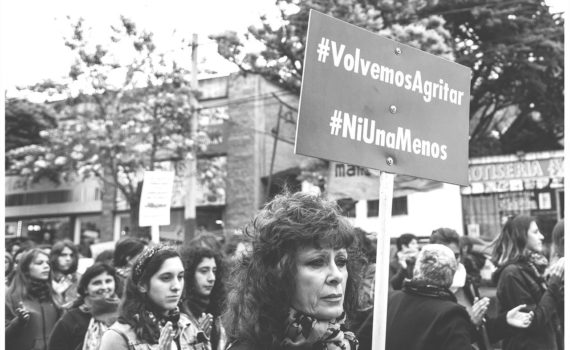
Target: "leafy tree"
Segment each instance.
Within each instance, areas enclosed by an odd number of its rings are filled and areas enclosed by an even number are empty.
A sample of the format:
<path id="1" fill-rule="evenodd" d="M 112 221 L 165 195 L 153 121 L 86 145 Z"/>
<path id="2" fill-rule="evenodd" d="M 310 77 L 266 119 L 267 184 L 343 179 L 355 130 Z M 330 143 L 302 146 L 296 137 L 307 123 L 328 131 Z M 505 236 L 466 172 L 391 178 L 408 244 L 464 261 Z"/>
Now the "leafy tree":
<path id="1" fill-rule="evenodd" d="M 429 16 L 420 20 L 416 17 L 416 8 L 422 8 L 424 2 L 420 0 L 388 1 L 373 2 L 362 0 L 329 1 L 325 0 L 277 0 L 276 5 L 279 9 L 280 17 L 278 21 L 266 16 L 262 16 L 260 25 L 251 25 L 244 37 L 230 31 L 210 36 L 218 42 L 218 51 L 221 55 L 237 65 L 242 71 L 259 74 L 288 90 L 298 94 L 300 91 L 307 29 L 310 9 L 314 9 L 371 31 L 377 32 L 426 51 L 452 59 L 451 37 L 443 25 L 443 20 L 438 16 Z M 264 48 L 260 53 L 247 51 L 246 44 L 249 39 L 262 43 Z"/>
<path id="2" fill-rule="evenodd" d="M 48 128 L 52 128 L 56 126 L 55 112 L 47 105 L 34 103 L 24 99 L 8 98 L 5 105 L 5 150 L 8 151 L 25 146 L 39 145 L 45 142 L 40 135 L 41 131 Z M 6 167 L 10 167 L 10 159 L 6 158 Z"/>
<path id="3" fill-rule="evenodd" d="M 194 107 L 193 101 L 195 94 L 190 88 L 188 71 L 166 54 L 157 52 L 152 33 L 138 30 L 133 22 L 122 16 L 120 25 L 112 27 L 112 34 L 107 42 L 93 44 L 81 20 L 73 24 L 73 33 L 65 42 L 75 56 L 75 62 L 70 68 L 69 77 L 62 82 L 46 81 L 31 87 L 32 91 L 65 98 L 53 104 L 59 114 L 57 127 L 41 131 L 46 143 L 33 149 L 15 149 L 7 154 L 16 162 L 12 169 L 33 180 L 41 175 L 43 169 L 50 169 L 60 174 L 62 180 L 69 180 L 76 176 L 97 176 L 105 185 L 105 191 L 118 189 L 130 205 L 131 224 L 132 232 L 139 233 L 138 222 L 138 213 L 142 174 L 144 170 L 157 170 L 165 161 L 186 159 L 195 148 L 208 141 L 203 132 L 195 141 L 190 138 L 191 127 L 190 122 Z"/>
<path id="4" fill-rule="evenodd" d="M 560 142 L 563 137 L 563 126 L 564 106 L 563 101 L 564 79 L 564 19 L 558 14 L 552 14 L 543 0 L 490 1 L 472 0 L 444 0 L 421 10 L 420 16 L 439 14 L 445 19 L 445 26 L 454 38 L 454 51 L 457 62 L 473 69 L 471 85 L 471 113 L 470 148 L 473 155 L 522 151 L 536 151 L 561 148 Z"/>
<path id="5" fill-rule="evenodd" d="M 444 28 L 444 21 L 441 16 L 433 15 L 419 19 L 417 10 L 426 6 L 425 1 L 419 0 L 382 1 L 350 0 L 335 1 L 321 0 L 277 0 L 276 5 L 279 9 L 279 21 L 267 16 L 262 16 L 260 24 L 250 26 L 247 33 L 242 36 L 230 31 L 210 36 L 218 42 L 218 52 L 224 57 L 235 64 L 245 73 L 259 74 L 287 90 L 296 94 L 300 93 L 307 28 L 310 9 L 314 9 L 371 31 L 376 32 L 425 51 L 453 60 L 452 38 L 448 30 Z M 322 179 L 327 177 L 328 161 L 313 161 L 302 165 L 301 178 L 312 182 L 316 185 L 322 186 Z M 261 42 L 265 48 L 260 52 L 249 52 L 246 45 L 249 40 Z"/>
<path id="6" fill-rule="evenodd" d="M 309 12 L 311 8 L 426 51 L 454 60 L 472 69 L 470 121 L 470 152 L 472 156 L 522 151 L 535 151 L 560 147 L 559 142 L 563 136 L 563 20 L 558 14 L 552 14 L 542 0 L 491 1 L 487 0 L 443 0 L 439 1 L 417 0 L 344 0 L 340 1 L 318 0 L 277 0 L 276 5 L 279 9 L 281 19 L 277 23 L 267 16 L 261 17 L 261 26 L 251 26 L 243 38 L 233 31 L 211 36 L 217 41 L 219 54 L 238 65 L 242 71 L 260 74 L 288 90 L 298 94 L 300 89 L 305 41 Z M 266 47 L 259 53 L 247 52 L 243 41 L 250 39 L 260 41 Z"/>

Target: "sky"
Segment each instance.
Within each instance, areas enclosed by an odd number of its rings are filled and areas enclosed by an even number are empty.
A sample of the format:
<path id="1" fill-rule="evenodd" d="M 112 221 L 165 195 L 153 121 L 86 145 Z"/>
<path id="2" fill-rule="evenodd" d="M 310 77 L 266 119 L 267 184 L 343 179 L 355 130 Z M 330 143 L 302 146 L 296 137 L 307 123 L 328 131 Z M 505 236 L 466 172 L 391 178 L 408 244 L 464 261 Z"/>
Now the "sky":
<path id="1" fill-rule="evenodd" d="M 275 14 L 275 0 L 159 0 L 100 0 L 96 1 L 74 0 L 0 0 L 0 49 L 2 72 L 2 86 L 10 92 L 14 87 L 31 84 L 50 78 L 55 79 L 66 75 L 71 62 L 69 51 L 64 45 L 62 38 L 69 30 L 66 19 L 67 14 L 73 18 L 84 17 L 87 25 L 95 27 L 95 35 L 104 36 L 103 28 L 108 29 L 110 24 L 117 23 L 121 14 L 133 19 L 138 26 L 154 32 L 158 43 L 167 43 L 177 37 L 190 38 L 192 33 L 199 34 L 199 61 L 203 62 L 207 56 L 207 63 L 222 70 L 231 69 L 216 53 L 216 45 L 206 38 L 210 34 L 232 29 L 243 34 L 249 25 L 259 22 L 259 15 L 264 13 Z M 566 0 L 546 0 L 549 4 L 559 11 L 563 12 Z"/>
<path id="2" fill-rule="evenodd" d="M 84 17 L 86 25 L 94 27 L 94 35 L 103 37 L 110 24 L 117 23 L 121 14 L 133 19 L 137 26 L 154 32 L 157 43 L 166 43 L 174 38 L 191 38 L 192 33 L 198 33 L 200 46 L 198 53 L 203 60 L 205 56 L 215 56 L 216 48 L 215 43 L 208 40 L 207 35 L 233 29 L 240 33 L 246 32 L 248 26 L 259 21 L 259 14 L 274 12 L 274 0 L 246 0 L 249 6 L 245 7 L 244 1 L 228 0 L 135 0 L 102 0 L 94 1 L 72 0 L 1 0 L 0 6 L 1 42 L 1 51 L 3 71 L 3 85 L 5 89 L 10 89 L 17 85 L 25 85 L 34 83 L 46 78 L 56 78 L 66 75 L 71 59 L 68 48 L 64 46 L 62 37 L 69 32 L 68 15 L 74 18 Z"/>

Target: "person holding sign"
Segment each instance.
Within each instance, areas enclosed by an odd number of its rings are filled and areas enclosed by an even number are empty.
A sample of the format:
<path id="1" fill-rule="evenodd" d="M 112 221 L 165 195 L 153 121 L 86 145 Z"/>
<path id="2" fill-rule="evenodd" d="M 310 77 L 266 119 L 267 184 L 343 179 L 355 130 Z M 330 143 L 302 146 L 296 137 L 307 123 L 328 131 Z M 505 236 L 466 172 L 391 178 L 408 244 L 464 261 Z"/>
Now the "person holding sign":
<path id="1" fill-rule="evenodd" d="M 503 350 L 531 350 L 542 349 L 557 350 L 561 349 L 562 335 L 560 330 L 559 307 L 563 302 L 564 298 L 563 290 L 564 258 L 560 259 L 550 270 L 550 277 L 547 281 L 542 277 L 549 261 L 542 254 L 542 242 L 544 238 L 540 232 L 534 218 L 529 216 L 521 215 L 509 219 L 505 224 L 501 233 L 494 242 L 493 261 L 499 267 L 492 277 L 497 284 L 497 295 L 500 311 L 506 310 L 517 304 L 526 303 L 535 315 L 528 330 L 512 332 L 503 340 Z"/>
<path id="2" fill-rule="evenodd" d="M 178 310 L 184 286 L 184 268 L 179 253 L 173 248 L 157 246 L 145 251 L 138 257 L 127 280 L 124 298 L 121 305 L 119 319 L 103 334 L 100 350 L 140 350 L 144 349 L 163 350 L 170 350 L 189 349 L 191 340 L 188 334 L 191 322 L 188 316 Z"/>
<path id="3" fill-rule="evenodd" d="M 252 251 L 241 257 L 231 277 L 228 312 L 225 321 L 232 350 L 299 349 L 357 349 L 358 342 L 352 333 L 347 331 L 344 324 L 346 317 L 351 315 L 357 301 L 358 293 L 355 281 L 357 273 L 349 248 L 354 241 L 353 228 L 346 218 L 341 216 L 336 204 L 319 197 L 303 193 L 278 195 L 261 210 L 245 233 L 252 241 Z"/>

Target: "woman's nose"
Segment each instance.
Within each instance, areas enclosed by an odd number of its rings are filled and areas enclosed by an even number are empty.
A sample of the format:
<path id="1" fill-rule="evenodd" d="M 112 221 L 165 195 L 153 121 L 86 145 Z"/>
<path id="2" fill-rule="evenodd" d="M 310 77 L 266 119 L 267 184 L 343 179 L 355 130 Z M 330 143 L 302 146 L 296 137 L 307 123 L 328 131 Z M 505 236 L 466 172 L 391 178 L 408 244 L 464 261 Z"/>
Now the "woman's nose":
<path id="1" fill-rule="evenodd" d="M 214 281 L 215 279 L 215 274 L 214 272 L 210 272 L 208 275 L 208 281 Z"/>
<path id="2" fill-rule="evenodd" d="M 171 289 L 173 290 L 177 290 L 181 289 L 183 284 L 183 280 L 174 279 L 174 281 L 172 285 L 171 284 Z"/>
<path id="3" fill-rule="evenodd" d="M 343 278 L 343 276 L 340 270 L 337 265 L 334 263 L 330 265 L 329 271 L 329 275 L 327 279 L 328 283 L 334 284 L 338 284 L 342 282 Z"/>

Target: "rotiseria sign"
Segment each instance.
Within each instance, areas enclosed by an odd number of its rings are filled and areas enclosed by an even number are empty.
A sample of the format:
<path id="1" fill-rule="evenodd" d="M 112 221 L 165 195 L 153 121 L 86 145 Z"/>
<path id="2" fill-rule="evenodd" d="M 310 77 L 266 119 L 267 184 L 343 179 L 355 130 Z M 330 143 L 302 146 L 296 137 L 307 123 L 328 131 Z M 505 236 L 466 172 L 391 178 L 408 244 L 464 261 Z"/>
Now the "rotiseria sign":
<path id="1" fill-rule="evenodd" d="M 469 182 L 479 182 L 505 180 L 530 178 L 549 177 L 554 177 L 563 176 L 562 159 L 558 158 L 553 159 L 533 160 L 526 161 L 477 165 L 469 165 Z"/>

